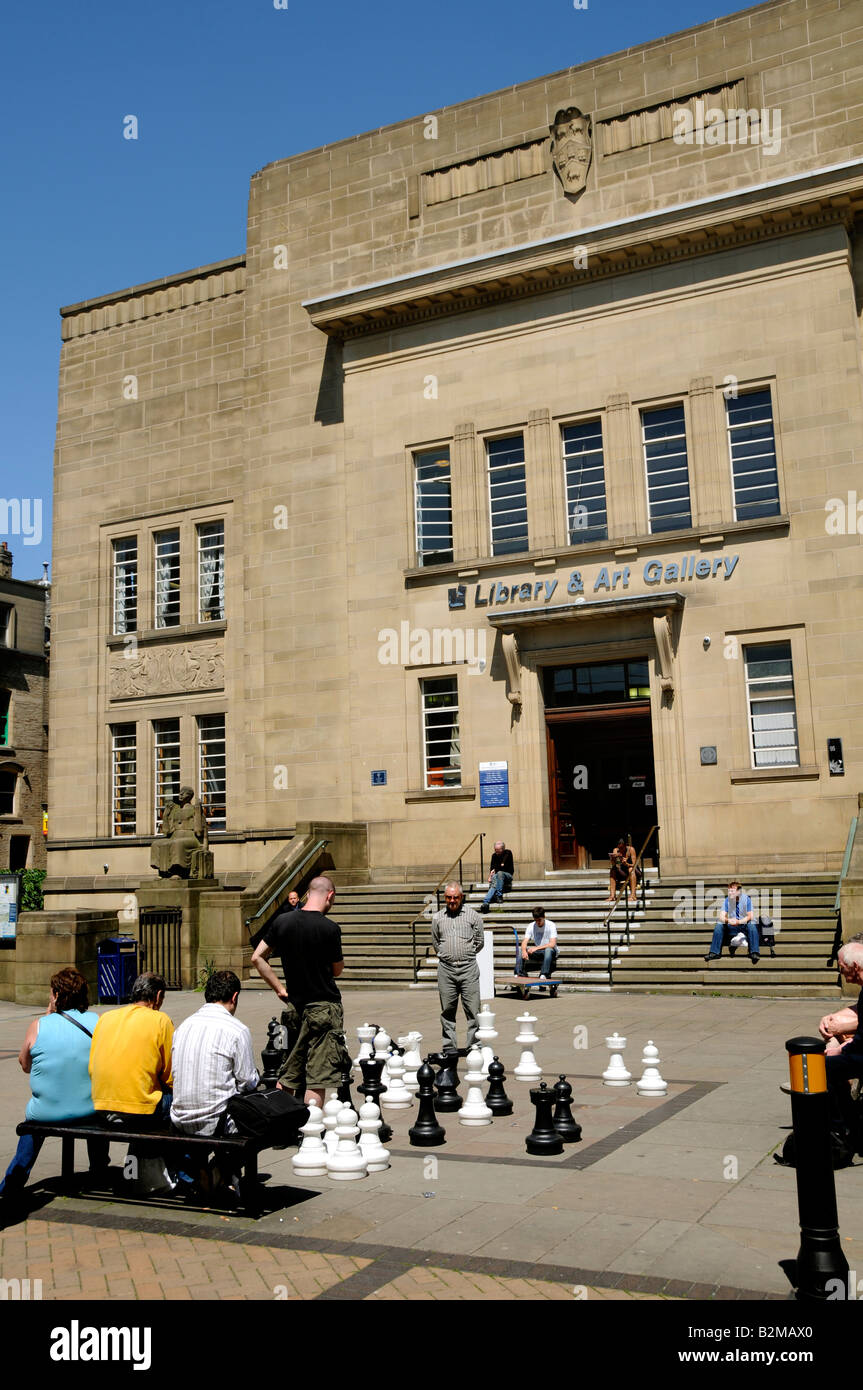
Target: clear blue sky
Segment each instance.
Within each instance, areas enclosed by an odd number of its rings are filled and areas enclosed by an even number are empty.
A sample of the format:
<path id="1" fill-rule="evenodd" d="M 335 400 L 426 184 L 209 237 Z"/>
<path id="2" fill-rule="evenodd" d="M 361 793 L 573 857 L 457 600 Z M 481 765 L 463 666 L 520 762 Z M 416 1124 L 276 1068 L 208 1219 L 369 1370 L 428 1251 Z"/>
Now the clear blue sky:
<path id="1" fill-rule="evenodd" d="M 55 430 L 60 306 L 243 252 L 249 177 L 273 160 L 636 45 L 745 7 L 730 0 L 590 0 L 578 11 L 569 0 L 288 0 L 288 10 L 275 10 L 273 0 L 41 0 L 6 6 L 3 22 L 1 177 L 6 196 L 2 227 L 5 272 L 0 413 L 0 497 L 43 498 L 43 542 L 33 546 L 12 535 L 16 578 L 37 578 L 50 554 L 52 456 Z M 123 118 L 132 113 L 140 120 L 138 141 L 123 139 Z"/>

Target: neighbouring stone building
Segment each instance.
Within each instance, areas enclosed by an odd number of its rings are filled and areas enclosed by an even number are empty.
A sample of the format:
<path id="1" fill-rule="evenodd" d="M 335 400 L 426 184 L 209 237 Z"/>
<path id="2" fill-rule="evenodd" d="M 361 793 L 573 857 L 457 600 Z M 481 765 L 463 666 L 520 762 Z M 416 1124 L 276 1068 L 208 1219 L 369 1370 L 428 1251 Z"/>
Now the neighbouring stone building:
<path id="1" fill-rule="evenodd" d="M 46 579 L 29 581 L 12 578 L 13 557 L 5 541 L 0 544 L 0 873 L 29 868 L 46 868 L 46 857 L 43 815 L 47 813 L 48 623 L 50 589 Z"/>
<path id="2" fill-rule="evenodd" d="M 118 908 L 142 874 L 164 799 L 188 782 L 206 801 L 217 872 L 227 886 L 262 870 L 300 820 L 366 827 L 370 875 L 392 880 L 440 871 L 478 830 L 512 844 L 523 875 L 605 861 L 609 840 L 627 832 L 639 843 L 657 823 L 663 869 L 672 873 L 838 869 L 859 789 L 863 751 L 863 352 L 863 9 L 833 0 L 776 0 L 676 35 L 271 164 L 252 177 L 245 253 L 63 309 L 55 491 L 48 906 Z"/>

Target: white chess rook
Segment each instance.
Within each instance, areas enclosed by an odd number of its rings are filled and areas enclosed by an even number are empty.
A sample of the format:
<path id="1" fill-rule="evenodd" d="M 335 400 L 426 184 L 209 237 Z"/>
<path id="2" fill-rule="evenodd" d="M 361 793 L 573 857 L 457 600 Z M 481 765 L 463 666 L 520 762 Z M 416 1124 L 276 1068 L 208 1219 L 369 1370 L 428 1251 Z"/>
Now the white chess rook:
<path id="1" fill-rule="evenodd" d="M 359 1110 L 360 1137 L 359 1142 L 360 1149 L 366 1161 L 369 1173 L 383 1171 L 390 1166 L 390 1153 L 381 1143 L 379 1135 L 381 1123 L 381 1114 L 377 1105 L 371 1101 L 366 1101 Z"/>
<path id="2" fill-rule="evenodd" d="M 313 1102 L 309 1107 L 309 1119 L 299 1132 L 304 1136 L 300 1149 L 292 1158 L 292 1167 L 295 1172 L 306 1177 L 327 1177 L 327 1151 L 322 1136 L 324 1130 L 322 1109 Z"/>
<path id="3" fill-rule="evenodd" d="M 458 1112 L 458 1123 L 467 1126 L 484 1126 L 492 1123 L 493 1113 L 485 1103 L 481 1087 L 486 1079 L 482 1064 L 482 1053 L 475 1046 L 466 1060 L 468 1069 L 465 1075 L 465 1081 L 469 1088 L 466 1099 Z"/>
<path id="4" fill-rule="evenodd" d="M 611 1053 L 609 1065 L 602 1074 L 603 1085 L 612 1086 L 628 1086 L 631 1082 L 631 1076 L 623 1061 L 622 1052 L 626 1045 L 627 1039 L 615 1033 L 604 1040 Z"/>
<path id="5" fill-rule="evenodd" d="M 374 1053 L 373 1042 L 376 1030 L 374 1025 L 364 1024 L 356 1028 L 357 1036 L 360 1043 L 360 1050 L 353 1064 L 355 1069 L 361 1070 L 360 1063 L 373 1057 Z"/>
<path id="6" fill-rule="evenodd" d="M 354 1180 L 366 1177 L 368 1172 L 367 1161 L 356 1141 L 357 1130 L 357 1115 L 351 1108 L 345 1107 L 340 1110 L 335 1131 L 337 1138 L 336 1148 L 327 1156 L 327 1173 L 330 1178 L 341 1181 Z"/>

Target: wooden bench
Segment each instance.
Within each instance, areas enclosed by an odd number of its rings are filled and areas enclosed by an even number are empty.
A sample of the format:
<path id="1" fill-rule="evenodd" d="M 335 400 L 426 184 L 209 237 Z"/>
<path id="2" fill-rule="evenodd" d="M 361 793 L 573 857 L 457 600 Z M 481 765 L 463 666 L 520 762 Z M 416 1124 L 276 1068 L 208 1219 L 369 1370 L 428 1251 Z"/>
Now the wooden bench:
<path id="1" fill-rule="evenodd" d="M 62 1143 L 61 1166 L 61 1183 L 68 1191 L 80 1186 L 75 1177 L 75 1143 L 92 1139 L 151 1147 L 158 1154 L 176 1153 L 178 1159 L 184 1154 L 199 1152 L 203 1165 L 209 1152 L 215 1152 L 217 1160 L 221 1155 L 230 1160 L 230 1170 L 240 1173 L 240 1205 L 247 1214 L 256 1215 L 260 1212 L 262 1190 L 258 1178 L 258 1155 L 262 1147 L 255 1139 L 238 1135 L 215 1137 L 185 1135 L 173 1130 L 147 1130 L 141 1132 L 110 1126 L 24 1121 L 17 1126 L 16 1134 L 42 1138 L 59 1137 Z"/>

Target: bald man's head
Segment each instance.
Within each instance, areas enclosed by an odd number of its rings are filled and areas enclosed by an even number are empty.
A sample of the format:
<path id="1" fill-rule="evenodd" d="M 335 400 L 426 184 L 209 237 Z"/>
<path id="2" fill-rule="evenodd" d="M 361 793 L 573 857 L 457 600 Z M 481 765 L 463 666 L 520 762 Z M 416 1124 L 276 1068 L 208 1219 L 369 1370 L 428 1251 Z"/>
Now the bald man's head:
<path id="1" fill-rule="evenodd" d="M 838 954 L 840 969 L 851 966 L 857 970 L 863 970 L 863 943 L 852 940 L 842 946 Z"/>
<path id="2" fill-rule="evenodd" d="M 313 878 L 309 886 L 307 898 L 305 906 L 306 910 L 319 912 L 324 914 L 329 911 L 336 892 L 335 886 L 331 879 L 323 874 Z"/>

